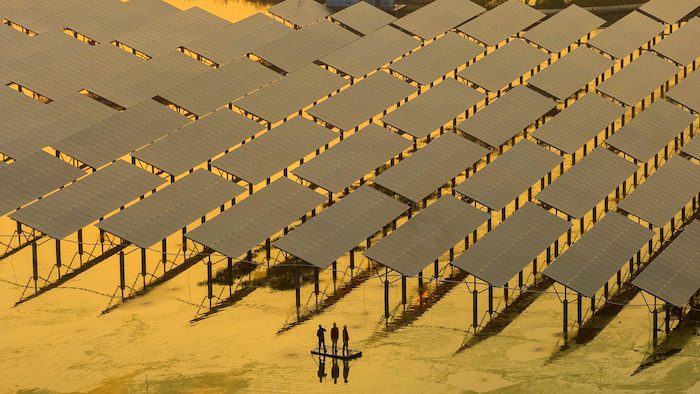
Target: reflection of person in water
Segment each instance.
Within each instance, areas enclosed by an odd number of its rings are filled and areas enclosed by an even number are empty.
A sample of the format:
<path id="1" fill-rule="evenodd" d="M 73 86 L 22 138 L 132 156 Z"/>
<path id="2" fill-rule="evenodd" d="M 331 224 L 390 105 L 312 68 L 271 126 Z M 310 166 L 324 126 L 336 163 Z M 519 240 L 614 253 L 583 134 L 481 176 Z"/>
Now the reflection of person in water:
<path id="1" fill-rule="evenodd" d="M 347 385 L 348 382 L 349 370 L 350 369 L 348 360 L 345 360 L 343 363 L 343 375 L 344 381 Z"/>
<path id="2" fill-rule="evenodd" d="M 325 372 L 325 357 L 320 357 L 319 360 L 319 368 L 317 374 L 317 375 L 319 378 L 319 382 L 323 383 L 323 378 L 327 376 L 327 374 Z"/>
<path id="3" fill-rule="evenodd" d="M 340 372 L 339 371 L 339 366 L 337 361 L 338 360 L 334 358 L 331 372 L 331 375 L 334 381 L 334 384 L 337 384 L 337 381 L 339 377 Z"/>

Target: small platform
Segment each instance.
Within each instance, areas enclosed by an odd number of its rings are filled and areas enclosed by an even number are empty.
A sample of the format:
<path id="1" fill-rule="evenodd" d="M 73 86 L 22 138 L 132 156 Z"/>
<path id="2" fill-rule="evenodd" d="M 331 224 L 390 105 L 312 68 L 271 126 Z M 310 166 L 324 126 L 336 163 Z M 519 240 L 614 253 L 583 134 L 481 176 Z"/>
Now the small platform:
<path id="1" fill-rule="evenodd" d="M 340 352 L 337 354 L 328 353 L 320 352 L 317 350 L 311 350 L 311 354 L 315 355 L 320 356 L 343 360 L 351 360 L 356 359 L 362 357 L 362 351 L 349 351 L 348 354 L 344 355 Z"/>

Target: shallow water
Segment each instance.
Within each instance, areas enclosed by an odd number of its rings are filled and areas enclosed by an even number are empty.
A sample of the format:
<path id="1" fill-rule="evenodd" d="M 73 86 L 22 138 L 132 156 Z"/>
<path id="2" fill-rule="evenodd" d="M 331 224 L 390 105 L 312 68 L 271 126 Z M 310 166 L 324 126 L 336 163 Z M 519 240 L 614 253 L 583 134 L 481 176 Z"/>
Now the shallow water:
<path id="1" fill-rule="evenodd" d="M 296 311 L 294 290 L 272 290 L 288 283 L 290 277 L 280 274 L 274 287 L 265 284 L 275 270 L 267 271 L 263 253 L 254 258 L 261 266 L 239 278 L 254 283 L 256 287 L 240 289 L 231 305 L 192 324 L 206 296 L 206 266 L 200 262 L 142 296 L 129 301 L 104 314 L 119 283 L 118 260 L 115 255 L 41 296 L 13 308 L 31 274 L 31 250 L 26 248 L 0 262 L 0 392 L 27 390 L 66 392 L 285 392 L 368 391 L 406 392 L 604 392 L 700 392 L 700 337 L 695 332 L 679 353 L 632 376 L 650 351 L 650 317 L 641 295 L 637 295 L 591 342 L 562 351 L 561 305 L 551 286 L 499 333 L 459 351 L 472 337 L 472 301 L 466 284 L 460 283 L 443 293 L 430 281 L 432 266 L 424 270 L 426 286 L 419 290 L 416 279 L 408 279 L 408 304 L 404 312 L 398 278 L 390 276 L 391 323 L 387 328 L 384 321 L 383 285 L 377 272 L 359 257 L 354 274 L 372 277 L 350 284 L 347 256 L 339 261 L 336 285 L 329 270 L 321 273 L 319 312 L 313 284 L 305 280 L 301 290 L 301 311 Z M 328 327 L 334 322 L 349 325 L 352 348 L 361 349 L 365 356 L 346 365 L 340 362 L 335 382 L 333 361 L 327 359 L 323 371 L 308 351 L 315 345 L 315 330 L 318 324 Z M 209 0 L 168 0 L 179 7 L 199 6 L 234 22 L 261 9 L 257 4 Z M 128 248 L 127 283 L 138 282 L 139 263 L 136 249 Z M 39 246 L 41 273 L 45 276 L 53 263 L 52 242 Z M 149 271 L 158 270 L 159 252 L 149 252 Z M 10 234 L 14 228 L 7 218 L 0 219 L 0 234 Z M 64 242 L 64 256 L 75 254 L 76 246 Z M 85 243 L 98 242 L 96 231 L 86 234 Z M 177 235 L 168 240 L 173 249 L 181 243 Z M 227 287 L 216 287 L 216 293 L 228 297 Z M 498 290 L 495 303 L 501 307 L 504 299 Z M 442 261 L 443 275 L 451 273 Z M 218 261 L 215 271 L 226 265 Z M 481 296 L 480 309 L 486 304 Z M 273 251 L 273 259 L 282 258 Z"/>

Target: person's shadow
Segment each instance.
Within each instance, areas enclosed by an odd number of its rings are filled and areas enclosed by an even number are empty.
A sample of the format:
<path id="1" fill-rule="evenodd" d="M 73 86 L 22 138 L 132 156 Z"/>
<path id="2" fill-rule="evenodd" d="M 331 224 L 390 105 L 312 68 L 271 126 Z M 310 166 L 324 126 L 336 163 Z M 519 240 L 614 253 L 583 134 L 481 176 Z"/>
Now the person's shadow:
<path id="1" fill-rule="evenodd" d="M 334 381 L 334 384 L 336 384 L 340 374 L 339 367 L 337 360 L 338 359 L 333 359 L 332 369 L 331 371 L 331 375 Z"/>
<path id="2" fill-rule="evenodd" d="M 344 383 L 348 383 L 349 370 L 350 370 L 349 362 L 348 360 L 344 360 L 343 365 L 343 373 Z"/>
<path id="3" fill-rule="evenodd" d="M 323 356 L 319 358 L 319 368 L 317 372 L 317 375 L 319 379 L 320 384 L 321 383 L 323 382 L 323 378 L 327 376 L 326 372 L 325 371 L 325 356 L 324 358 Z"/>

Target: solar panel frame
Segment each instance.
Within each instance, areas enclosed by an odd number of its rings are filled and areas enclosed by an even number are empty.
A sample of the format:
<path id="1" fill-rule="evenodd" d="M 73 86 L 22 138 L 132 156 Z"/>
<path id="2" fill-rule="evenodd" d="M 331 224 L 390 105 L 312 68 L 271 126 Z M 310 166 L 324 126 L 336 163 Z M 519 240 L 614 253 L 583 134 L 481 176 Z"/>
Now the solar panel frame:
<path id="1" fill-rule="evenodd" d="M 131 165 L 123 161 L 118 161 L 38 201 L 11 214 L 11 218 L 55 239 L 62 239 L 94 222 L 161 185 L 165 182 L 162 178 Z"/>
<path id="2" fill-rule="evenodd" d="M 389 65 L 389 69 L 405 77 L 422 85 L 427 85 L 466 64 L 481 55 L 486 53 L 486 49 L 481 46 L 454 32 L 449 32 L 443 36 L 438 38 L 416 51 Z"/>
<path id="3" fill-rule="evenodd" d="M 98 223 L 97 227 L 130 243 L 142 248 L 148 248 L 178 231 L 244 192 L 245 188 L 202 169 L 192 173 L 143 200 Z"/>
<path id="4" fill-rule="evenodd" d="M 298 27 L 304 27 L 322 19 L 332 14 L 333 10 L 318 2 L 313 0 L 287 0 L 280 3 L 273 5 L 267 9 L 269 13 L 282 19 Z"/>
<path id="5" fill-rule="evenodd" d="M 502 286 L 507 283 L 520 272 L 571 227 L 571 223 L 552 214 L 532 203 L 528 202 L 507 219 L 462 253 L 452 264 L 462 270 L 494 286 Z"/>
<path id="6" fill-rule="evenodd" d="M 493 92 L 497 92 L 531 71 L 535 69 L 549 59 L 549 55 L 520 39 L 515 39 L 459 72 L 458 76 L 487 90 Z"/>
<path id="7" fill-rule="evenodd" d="M 528 84 L 551 95 L 561 101 L 565 100 L 581 90 L 591 82 L 616 65 L 614 61 L 585 46 L 580 46 L 559 60 L 533 76 L 527 82 Z"/>
<path id="8" fill-rule="evenodd" d="M 235 146 L 264 130 L 264 126 L 228 109 L 224 108 L 202 118 L 182 128 L 178 129 L 161 139 L 134 152 L 132 156 L 137 159 L 161 170 L 173 176 L 177 176 L 225 151 L 230 148 Z"/>
<path id="9" fill-rule="evenodd" d="M 374 179 L 375 183 L 402 196 L 415 203 L 420 202 L 462 172 L 469 168 L 491 151 L 451 132 L 447 132 L 397 164 L 383 172 Z"/>
<path id="10" fill-rule="evenodd" d="M 401 18 L 394 22 L 395 25 L 418 36 L 423 39 L 430 39 L 450 30 L 482 13 L 486 9 L 470 1 L 458 0 L 436 0 Z"/>
<path id="11" fill-rule="evenodd" d="M 517 0 L 508 0 L 508 1 L 457 27 L 458 30 L 488 46 L 494 46 L 526 29 L 545 17 L 545 14 Z"/>
<path id="12" fill-rule="evenodd" d="M 329 143 L 338 136 L 332 131 L 300 116 L 298 116 L 272 129 L 261 136 L 230 152 L 213 162 L 213 166 L 225 172 L 233 175 L 254 185 L 266 180 L 317 149 Z"/>
<path id="13" fill-rule="evenodd" d="M 628 65 L 598 86 L 597 90 L 621 102 L 626 105 L 633 106 L 640 102 L 658 88 L 673 78 L 681 69 L 670 63 L 651 53 L 644 53 Z"/>
<path id="14" fill-rule="evenodd" d="M 299 258 L 316 267 L 323 269 L 402 214 L 408 209 L 406 205 L 368 186 L 364 185 L 286 235 L 274 242 L 273 246 L 287 253 Z"/>
<path id="15" fill-rule="evenodd" d="M 411 142 L 399 135 L 374 124 L 367 126 L 303 165 L 295 169 L 291 172 L 300 178 L 331 192 L 336 193 L 341 192 L 350 186 L 356 181 L 398 155 L 411 146 Z"/>
<path id="16" fill-rule="evenodd" d="M 342 131 L 351 130 L 409 96 L 416 91 L 412 86 L 384 72 L 377 72 L 308 110 L 308 114 L 338 128 Z M 353 111 L 348 111 L 347 108 L 353 108 Z"/>
<path id="17" fill-rule="evenodd" d="M 282 177 L 197 228 L 186 233 L 186 238 L 208 247 L 232 259 L 236 259 L 271 237 L 296 220 L 302 217 L 324 202 L 323 196 L 287 178 Z"/>
<path id="18" fill-rule="evenodd" d="M 682 307 L 687 304 L 700 287 L 700 249 L 696 247 L 700 242 L 700 221 L 695 220 L 682 231 L 680 235 L 633 280 L 632 284 L 645 291 L 677 307 Z"/>
<path id="19" fill-rule="evenodd" d="M 458 193 L 487 207 L 491 210 L 497 211 L 504 208 L 531 186 L 549 173 L 564 160 L 562 157 L 528 140 L 523 140 L 516 144 L 493 162 L 471 176 L 454 189 Z"/>
<path id="20" fill-rule="evenodd" d="M 544 275 L 567 287 L 587 297 L 594 297 L 596 293 L 631 258 L 653 237 L 653 231 L 634 222 L 615 212 L 608 212 L 606 216 L 543 271 Z"/>
<path id="21" fill-rule="evenodd" d="M 603 147 L 598 147 L 592 151 L 573 167 L 559 177 L 537 195 L 537 199 L 545 204 L 574 218 L 581 218 L 616 188 L 637 171 L 637 166 Z"/>
<path id="22" fill-rule="evenodd" d="M 43 151 L 39 151 L 0 168 L 0 191 L 3 197 L 0 201 L 0 215 L 6 215 L 12 211 L 72 182 L 85 175 L 83 171 Z"/>
<path id="23" fill-rule="evenodd" d="M 626 108 L 596 94 L 586 94 L 571 106 L 560 112 L 547 122 L 532 133 L 532 137 L 568 154 L 572 154 L 598 135 L 607 127 L 611 125 L 626 112 Z"/>
<path id="24" fill-rule="evenodd" d="M 700 167 L 682 158 L 675 156 L 670 159 L 651 176 L 621 202 L 618 204 L 618 208 L 658 227 L 662 228 L 673 219 L 676 214 L 681 211 L 684 206 L 697 197 L 700 192 Z"/>
<path id="25" fill-rule="evenodd" d="M 518 134 L 556 107 L 556 102 L 520 84 L 472 116 L 459 124 L 457 129 L 495 148 L 499 147 Z"/>
<path id="26" fill-rule="evenodd" d="M 671 142 L 693 124 L 696 117 L 675 105 L 663 100 L 658 100 L 625 125 L 605 141 L 606 144 L 620 151 L 641 163 L 646 163 L 652 159 Z"/>
<path id="27" fill-rule="evenodd" d="M 558 53 L 562 51 L 589 34 L 604 24 L 605 20 L 577 5 L 571 4 L 563 10 L 558 12 L 527 31 L 524 35 L 524 38 L 554 53 Z"/>
<path id="28" fill-rule="evenodd" d="M 587 41 L 587 45 L 594 47 L 618 59 L 624 58 L 631 54 L 655 37 L 660 35 L 664 30 L 664 25 L 636 11 L 633 11 L 622 18 L 591 39 Z"/>
<path id="29" fill-rule="evenodd" d="M 412 277 L 417 275 L 427 265 L 436 260 L 457 243 L 467 237 L 482 224 L 488 220 L 488 214 L 461 201 L 452 196 L 447 195 L 440 198 L 402 225 L 397 229 L 364 252 L 364 256 L 406 276 Z"/>
<path id="30" fill-rule="evenodd" d="M 421 45 L 421 41 L 391 26 L 387 25 L 319 59 L 319 61 L 355 78 L 362 77 L 390 62 L 408 53 Z"/>
<path id="31" fill-rule="evenodd" d="M 682 152 L 700 161 L 700 137 L 696 137 L 692 139 L 681 148 Z"/>

